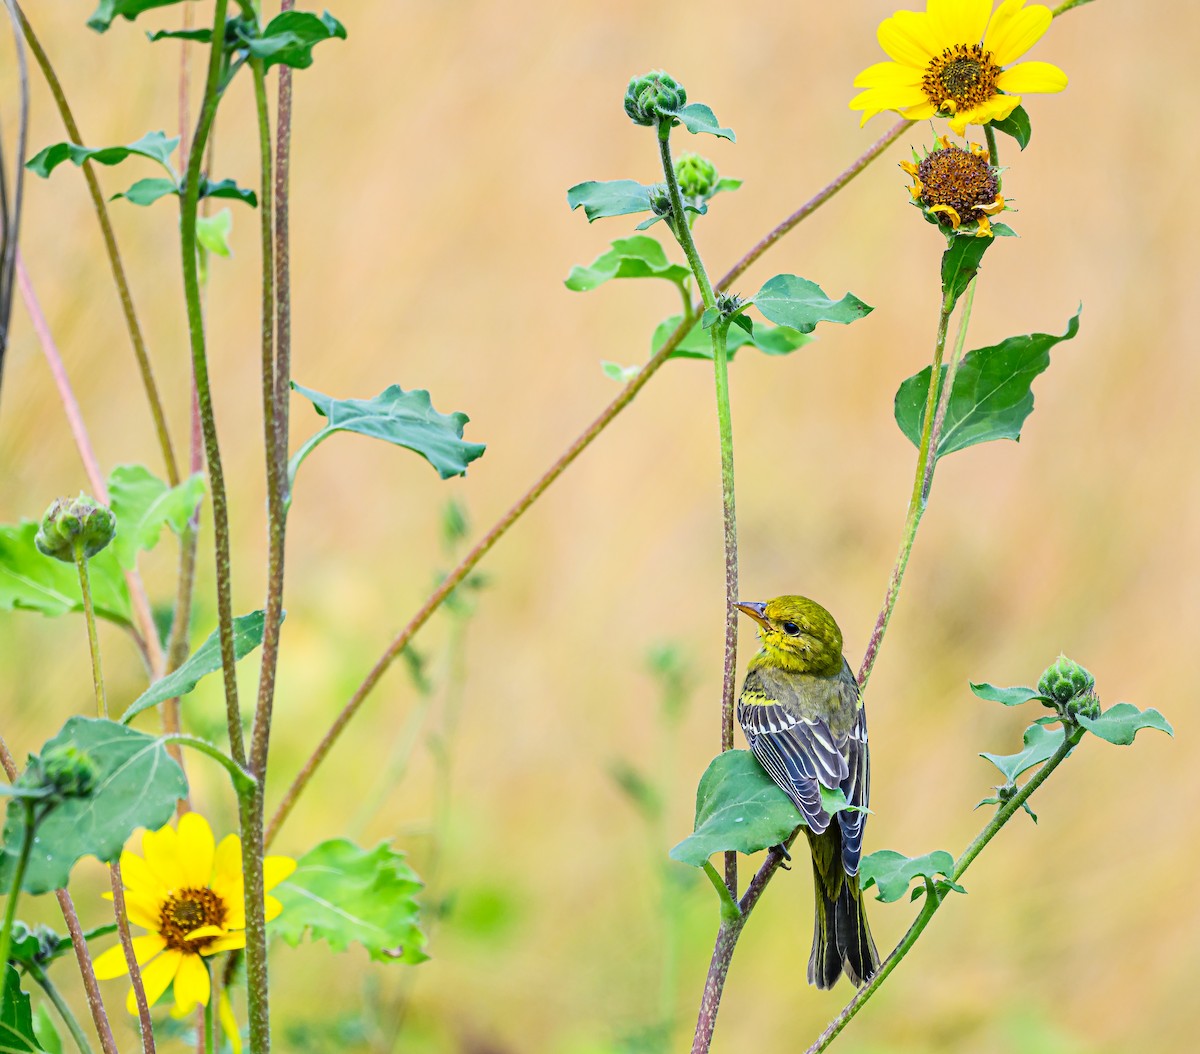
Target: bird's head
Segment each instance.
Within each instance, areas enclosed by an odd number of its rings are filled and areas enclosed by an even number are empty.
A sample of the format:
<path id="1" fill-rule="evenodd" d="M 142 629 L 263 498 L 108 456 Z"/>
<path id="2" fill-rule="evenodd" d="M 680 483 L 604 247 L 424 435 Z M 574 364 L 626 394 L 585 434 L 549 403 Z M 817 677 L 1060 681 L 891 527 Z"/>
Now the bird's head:
<path id="1" fill-rule="evenodd" d="M 783 595 L 765 603 L 739 602 L 734 606 L 758 622 L 762 651 L 755 661 L 793 672 L 824 676 L 834 676 L 840 672 L 844 660 L 842 656 L 843 637 L 838 625 L 827 610 L 812 600 L 798 595 Z"/>

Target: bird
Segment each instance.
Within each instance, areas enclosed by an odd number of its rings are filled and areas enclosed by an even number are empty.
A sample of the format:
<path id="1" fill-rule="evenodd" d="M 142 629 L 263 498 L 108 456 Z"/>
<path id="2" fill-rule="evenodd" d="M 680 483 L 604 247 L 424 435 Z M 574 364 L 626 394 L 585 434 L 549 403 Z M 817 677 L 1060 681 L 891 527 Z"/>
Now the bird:
<path id="1" fill-rule="evenodd" d="M 869 980 L 879 967 L 879 956 L 867 922 L 858 875 L 867 812 L 842 810 L 831 817 L 822 806 L 820 787 L 842 790 L 848 804 L 866 809 L 869 801 L 870 770 L 865 711 L 855 676 L 842 652 L 843 635 L 832 615 L 818 603 L 803 596 L 783 595 L 766 602 L 738 602 L 734 606 L 758 623 L 761 648 L 750 661 L 737 706 L 737 716 L 753 754 L 802 815 L 813 863 L 815 912 L 813 944 L 807 972 L 808 982 L 820 989 L 831 989 L 843 972 L 857 988 Z"/>

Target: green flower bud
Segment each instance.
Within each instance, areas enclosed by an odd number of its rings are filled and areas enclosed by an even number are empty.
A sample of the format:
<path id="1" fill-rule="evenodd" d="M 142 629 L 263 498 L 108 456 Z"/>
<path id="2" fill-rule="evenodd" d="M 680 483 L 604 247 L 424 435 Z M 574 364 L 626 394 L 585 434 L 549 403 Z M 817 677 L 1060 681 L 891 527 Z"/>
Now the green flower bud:
<path id="1" fill-rule="evenodd" d="M 737 294 L 718 293 L 716 299 L 716 306 L 718 311 L 724 318 L 728 318 L 737 313 L 743 305 L 742 299 Z"/>
<path id="2" fill-rule="evenodd" d="M 657 126 L 664 118 L 670 120 L 672 114 L 686 104 L 686 90 L 664 71 L 653 71 L 645 75 L 632 78 L 627 89 L 624 104 L 627 115 L 637 124 L 645 126 Z"/>
<path id="3" fill-rule="evenodd" d="M 718 180 L 718 173 L 712 162 L 695 153 L 688 153 L 681 156 L 675 163 L 675 171 L 681 192 L 686 197 L 706 199 L 715 191 Z"/>
<path id="4" fill-rule="evenodd" d="M 652 211 L 659 216 L 669 216 L 672 209 L 672 204 L 669 191 L 665 184 L 657 184 L 650 187 L 649 192 L 649 200 Z"/>
<path id="5" fill-rule="evenodd" d="M 1067 715 L 1072 718 L 1085 717 L 1092 719 L 1099 717 L 1101 709 L 1100 700 L 1094 691 L 1088 691 L 1071 699 L 1066 705 Z"/>
<path id="6" fill-rule="evenodd" d="M 96 766 L 87 754 L 72 746 L 53 748 L 40 758 L 42 784 L 51 789 L 54 794 L 62 798 L 77 798 L 88 797 L 95 790 L 97 779 Z"/>
<path id="7" fill-rule="evenodd" d="M 104 549 L 116 535 L 116 520 L 110 509 L 82 493 L 76 498 L 60 498 L 47 509 L 35 538 L 35 543 L 41 554 L 69 563 L 74 563 L 76 546 L 81 545 L 84 558 L 90 558 Z"/>
<path id="8" fill-rule="evenodd" d="M 1091 692 L 1094 687 L 1095 680 L 1088 670 L 1061 654 L 1058 658 L 1043 674 L 1038 683 L 1038 691 L 1041 695 L 1049 697 L 1060 704 L 1065 704 L 1076 696 Z"/>

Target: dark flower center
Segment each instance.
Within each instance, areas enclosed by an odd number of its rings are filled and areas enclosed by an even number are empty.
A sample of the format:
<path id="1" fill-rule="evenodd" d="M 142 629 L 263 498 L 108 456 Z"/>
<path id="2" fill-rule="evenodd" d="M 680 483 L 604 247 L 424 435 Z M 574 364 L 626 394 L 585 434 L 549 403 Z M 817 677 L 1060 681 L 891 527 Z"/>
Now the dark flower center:
<path id="1" fill-rule="evenodd" d="M 999 190 L 997 174 L 983 156 L 953 146 L 934 151 L 918 164 L 917 175 L 921 182 L 920 201 L 927 207 L 941 205 L 953 208 L 962 222 L 977 220 L 986 214 L 984 207 L 992 205 L 996 200 Z M 941 212 L 939 222 L 950 225 L 951 219 Z"/>
<path id="2" fill-rule="evenodd" d="M 158 930 L 166 941 L 167 947 L 196 955 L 217 938 L 210 936 L 188 939 L 186 935 L 201 927 L 210 925 L 222 926 L 228 914 L 227 908 L 222 898 L 208 888 L 184 888 L 171 895 L 161 906 Z"/>
<path id="3" fill-rule="evenodd" d="M 933 58 L 926 69 L 921 86 L 927 97 L 941 112 L 961 112 L 978 106 L 997 95 L 996 78 L 1001 71 L 993 62 L 991 52 L 985 52 L 980 44 L 968 45 L 961 44 L 944 50 L 942 54 Z"/>

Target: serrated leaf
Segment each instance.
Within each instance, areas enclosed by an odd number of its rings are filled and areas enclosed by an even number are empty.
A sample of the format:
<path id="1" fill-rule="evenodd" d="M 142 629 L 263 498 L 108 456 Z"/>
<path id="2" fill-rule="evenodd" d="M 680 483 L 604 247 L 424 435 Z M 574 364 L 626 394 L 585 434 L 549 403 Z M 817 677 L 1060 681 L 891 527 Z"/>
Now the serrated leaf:
<path id="1" fill-rule="evenodd" d="M 37 175 L 46 178 L 60 164 L 69 160 L 78 166 L 89 160 L 106 165 L 116 165 L 131 156 L 139 156 L 154 160 L 171 172 L 170 158 L 179 143 L 179 137 L 167 138 L 162 131 L 148 133 L 140 139 L 128 145 L 97 148 L 88 148 L 69 142 L 61 142 L 45 148 L 27 162 L 25 167 Z"/>
<path id="2" fill-rule="evenodd" d="M 262 60 L 265 69 L 280 63 L 300 70 L 313 65 L 312 50 L 317 44 L 330 39 L 345 39 L 347 34 L 343 25 L 327 11 L 319 16 L 311 12 L 289 11 L 278 15 L 270 21 L 259 36 L 250 36 L 248 23 L 239 22 L 237 28 L 242 44 L 251 55 Z"/>
<path id="3" fill-rule="evenodd" d="M 1050 349 L 1062 342 L 1074 338 L 1080 328 L 1078 311 L 1068 322 L 1067 330 L 1060 336 L 1039 333 L 1009 338 L 1000 344 L 971 351 L 963 358 L 956 375 L 937 452 L 938 457 L 981 443 L 999 439 L 1019 440 L 1024 423 L 1035 407 L 1031 384 L 1050 364 Z M 901 430 L 915 445 L 919 445 L 932 368 L 927 368 L 902 382 L 895 399 L 895 418 Z M 939 383 L 944 384 L 947 367 L 942 366 Z"/>
<path id="4" fill-rule="evenodd" d="M 787 355 L 810 342 L 813 338 L 787 326 L 770 326 L 760 324 L 753 327 L 752 333 L 747 333 L 743 330 L 731 328 L 727 336 L 727 356 L 731 361 L 739 349 L 749 345 L 770 356 L 780 356 Z M 668 358 L 686 358 L 713 361 L 711 338 L 698 321 L 671 354 Z M 651 353 L 656 355 L 668 338 L 682 322 L 682 315 L 675 315 L 665 320 L 657 326 L 652 338 Z"/>
<path id="5" fill-rule="evenodd" d="M 414 897 L 423 885 L 401 854 L 384 843 L 371 850 L 362 850 L 346 839 L 335 839 L 321 843 L 299 860 L 296 871 L 272 891 L 284 907 L 280 915 L 269 924 L 270 930 L 295 947 L 308 931 L 312 938 L 326 940 L 335 951 L 345 951 L 353 942 L 362 945 L 374 961 L 417 963 L 428 958 L 423 951 L 425 938 L 418 924 L 419 907 Z"/>
<path id="6" fill-rule="evenodd" d="M 127 724 L 139 714 L 167 700 L 188 695 L 204 677 L 221 669 L 219 630 L 214 630 L 198 649 L 174 671 L 155 682 L 120 717 L 121 724 Z M 265 615 L 261 609 L 233 619 L 233 637 L 235 658 L 240 660 L 260 645 L 264 634 Z"/>
<path id="7" fill-rule="evenodd" d="M 661 244 L 654 238 L 642 234 L 628 238 L 615 240 L 610 250 L 595 259 L 589 266 L 574 266 L 564 284 L 573 291 L 590 291 L 610 280 L 618 278 L 661 278 L 679 284 L 691 275 L 687 266 L 671 262 Z"/>
<path id="8" fill-rule="evenodd" d="M 229 237 L 233 224 L 232 211 L 227 207 L 213 215 L 206 217 L 197 217 L 196 226 L 197 239 L 201 246 L 209 252 L 222 257 L 230 257 L 232 253 L 229 243 Z"/>
<path id="9" fill-rule="evenodd" d="M 1130 703 L 1118 703 L 1095 718 L 1078 716 L 1079 723 L 1091 733 L 1112 744 L 1126 746 L 1132 744 L 1137 732 L 1143 729 L 1153 729 L 1162 731 L 1173 737 L 1174 733 L 1171 725 L 1159 711 L 1153 708 L 1142 711 Z"/>
<path id="10" fill-rule="evenodd" d="M 172 489 L 141 464 L 116 466 L 109 478 L 110 507 L 117 519 L 117 531 L 112 547 L 121 566 L 130 569 L 135 568 L 139 552 L 155 548 L 164 525 L 177 534 L 182 534 L 205 493 L 206 487 L 204 476 L 198 472 Z"/>
<path id="11" fill-rule="evenodd" d="M 1040 724 L 1034 723 L 1025 730 L 1023 738 L 1024 749 L 1016 754 L 1004 756 L 981 752 L 979 756 L 993 764 L 1001 773 L 1009 783 L 1014 783 L 1022 773 L 1047 761 L 1061 746 L 1064 740 L 1064 732 L 1062 728 L 1052 730 Z"/>
<path id="12" fill-rule="evenodd" d="M 38 1054 L 43 1051 L 34 1034 L 30 998 L 21 988 L 21 979 L 15 968 L 8 964 L 3 964 L 4 974 L 3 990 L 0 994 L 0 1054 Z"/>
<path id="13" fill-rule="evenodd" d="M 951 295 L 951 306 L 956 303 L 977 273 L 984 254 L 993 242 L 994 238 L 982 238 L 972 235 L 963 234 L 952 236 L 948 247 L 943 254 L 941 265 L 941 272 L 943 296 Z"/>
<path id="14" fill-rule="evenodd" d="M 155 8 L 174 5 L 182 0 L 100 0 L 98 7 L 86 23 L 89 27 L 99 32 L 105 32 L 117 17 L 122 17 L 132 22 L 139 14 Z"/>
<path id="15" fill-rule="evenodd" d="M 406 392 L 397 385 L 390 386 L 373 399 L 337 399 L 293 383 L 291 387 L 312 402 L 316 411 L 328 420 L 327 426 L 304 443 L 289 461 L 289 481 L 293 482 L 299 466 L 318 444 L 337 432 L 350 432 L 378 439 L 411 450 L 426 459 L 442 479 L 465 474 L 469 464 L 483 455 L 486 445 L 463 441 L 463 428 L 470 418 L 464 413 L 441 414 L 433 409 L 428 391 L 419 389 Z"/>
<path id="16" fill-rule="evenodd" d="M 1032 700 L 1048 701 L 1046 697 L 1039 694 L 1036 689 L 1019 686 L 1001 688 L 986 682 L 980 683 L 969 682 L 971 690 L 978 698 L 992 702 L 997 702 L 1009 707 L 1016 706 Z"/>
<path id="17" fill-rule="evenodd" d="M 23 890 L 36 895 L 67 886 L 72 866 L 82 857 L 90 854 L 107 863 L 117 860 L 127 839 L 137 828 L 158 829 L 172 817 L 178 799 L 187 795 L 187 780 L 161 740 L 112 721 L 78 717 L 69 718 L 61 732 L 46 743 L 42 752 L 71 747 L 87 755 L 96 770 L 96 790 L 87 798 L 69 799 L 57 805 L 39 825 L 23 884 Z M 11 884 L 12 869 L 22 844 L 25 821 L 23 805 L 14 801 L 9 803 L 3 835 L 4 852 L 0 860 L 0 888 Z"/>
<path id="18" fill-rule="evenodd" d="M 608 181 L 588 181 L 577 184 L 568 189 L 567 200 L 571 210 L 582 206 L 589 222 L 599 219 L 651 211 L 649 195 L 651 187 L 628 179 Z"/>
<path id="19" fill-rule="evenodd" d="M 1023 106 L 1018 105 L 1007 119 L 1001 120 L 994 120 L 990 123 L 993 129 L 1010 136 L 1017 141 L 1021 150 L 1025 149 L 1031 138 L 1031 124 L 1028 115 Z"/>
<path id="20" fill-rule="evenodd" d="M 874 884 L 878 891 L 877 899 L 884 902 L 893 902 L 903 897 L 914 879 L 942 875 L 949 879 L 954 867 L 954 858 L 946 851 L 936 851 L 917 857 L 908 857 L 893 850 L 881 850 L 862 858 L 859 868 L 860 887 L 864 891 Z"/>
<path id="21" fill-rule="evenodd" d="M 749 750 L 730 750 L 719 754 L 710 764 L 700 780 L 697 789 L 694 833 L 670 850 L 670 858 L 700 869 L 713 854 L 729 850 L 750 854 L 784 842 L 804 819 L 790 799 L 774 782 Z"/>
<path id="22" fill-rule="evenodd" d="M 30 520 L 14 525 L 0 525 L 0 611 L 31 610 L 52 617 L 83 609 L 77 571 L 73 565 L 43 556 L 33 543 L 39 524 Z M 90 560 L 88 565 L 91 590 L 97 615 L 122 625 L 132 623 L 132 612 L 128 588 L 111 545 Z"/>
<path id="23" fill-rule="evenodd" d="M 147 206 L 167 195 L 178 195 L 178 186 L 173 179 L 162 177 L 140 179 L 124 192 L 113 195 L 113 200 L 124 198 L 132 204 L 139 206 Z"/>
<path id="24" fill-rule="evenodd" d="M 848 324 L 870 313 L 874 309 L 849 293 L 837 301 L 831 301 L 815 283 L 792 274 L 781 274 L 770 279 L 751 300 L 764 316 L 776 324 L 789 327 L 802 333 L 811 333 L 821 321 Z"/>
<path id="25" fill-rule="evenodd" d="M 692 133 L 697 134 L 706 133 L 735 142 L 737 138 L 731 128 L 721 127 L 711 108 L 705 104 L 697 102 L 688 104 L 671 113 Z"/>

